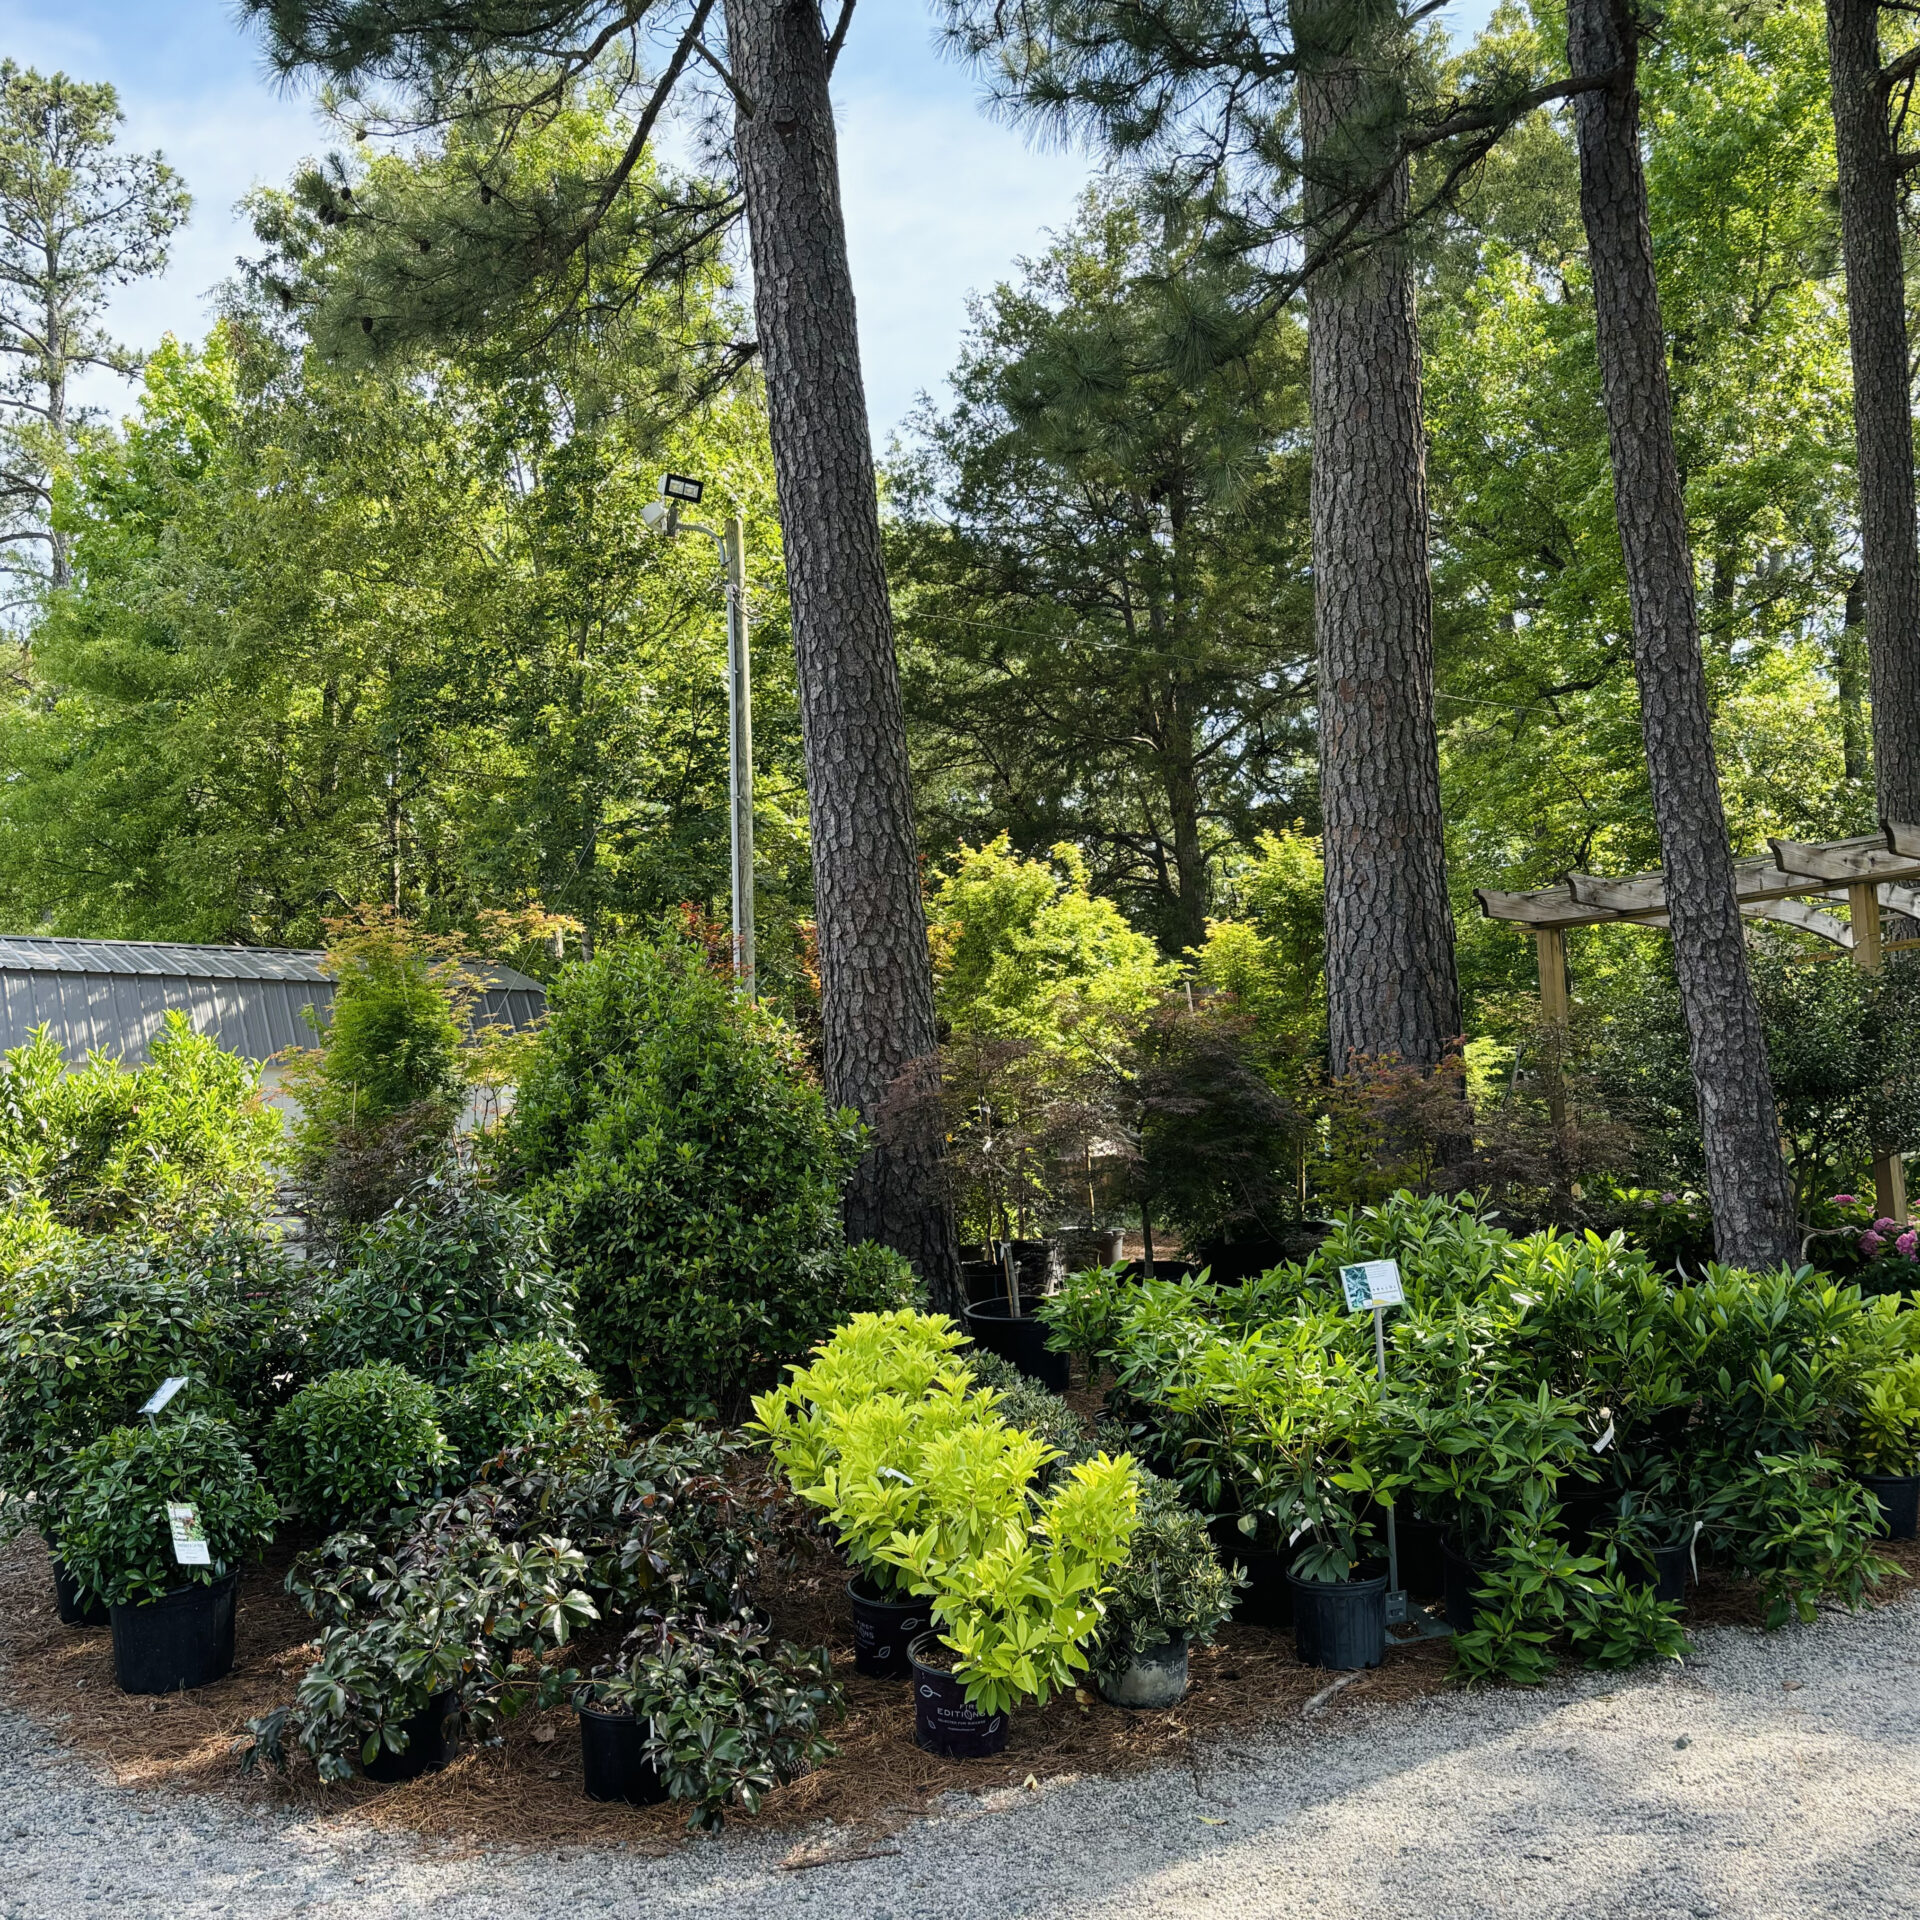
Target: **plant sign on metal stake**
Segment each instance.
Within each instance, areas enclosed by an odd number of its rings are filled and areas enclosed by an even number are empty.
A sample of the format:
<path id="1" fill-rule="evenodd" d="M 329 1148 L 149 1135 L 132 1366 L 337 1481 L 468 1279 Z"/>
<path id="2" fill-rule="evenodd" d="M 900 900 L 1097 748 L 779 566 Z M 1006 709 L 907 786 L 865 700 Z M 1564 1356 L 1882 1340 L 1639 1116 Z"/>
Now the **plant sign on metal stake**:
<path id="1" fill-rule="evenodd" d="M 142 1406 L 139 1411 L 148 1417 L 150 1424 L 155 1424 L 157 1415 L 167 1407 L 175 1396 L 190 1383 L 187 1376 L 168 1376 Z"/>
<path id="2" fill-rule="evenodd" d="M 1338 1270 L 1347 1306 L 1351 1312 L 1371 1311 L 1373 1318 L 1378 1378 L 1384 1387 L 1387 1377 L 1384 1317 L 1387 1307 L 1404 1305 L 1404 1289 L 1396 1260 L 1378 1260 L 1345 1265 Z M 1388 1504 L 1386 1521 L 1389 1568 L 1389 1590 L 1386 1596 L 1386 1617 L 1388 1625 L 1413 1625 L 1416 1637 L 1431 1637 L 1448 1631 L 1419 1608 L 1411 1608 L 1399 1574 L 1395 1505 Z"/>

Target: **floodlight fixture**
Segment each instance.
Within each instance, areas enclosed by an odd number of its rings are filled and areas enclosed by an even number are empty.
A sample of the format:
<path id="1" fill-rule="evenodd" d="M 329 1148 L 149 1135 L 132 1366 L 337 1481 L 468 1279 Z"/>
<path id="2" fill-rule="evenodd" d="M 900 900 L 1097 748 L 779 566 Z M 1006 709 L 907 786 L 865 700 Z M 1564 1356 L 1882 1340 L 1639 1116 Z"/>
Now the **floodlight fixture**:
<path id="1" fill-rule="evenodd" d="M 704 483 L 698 479 L 668 472 L 661 478 L 660 493 L 670 500 L 689 505 L 699 505 L 704 491 Z"/>

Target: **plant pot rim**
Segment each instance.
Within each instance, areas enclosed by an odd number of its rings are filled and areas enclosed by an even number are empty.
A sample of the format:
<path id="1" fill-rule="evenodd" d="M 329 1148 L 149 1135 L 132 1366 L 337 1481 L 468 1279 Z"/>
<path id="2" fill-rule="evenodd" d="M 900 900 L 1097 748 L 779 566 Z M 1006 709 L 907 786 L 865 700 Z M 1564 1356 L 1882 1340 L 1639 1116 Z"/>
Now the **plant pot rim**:
<path id="1" fill-rule="evenodd" d="M 945 1645 L 940 1628 L 931 1628 L 915 1636 L 908 1644 L 908 1659 L 915 1668 L 957 1681 L 958 1676 L 952 1668 L 932 1666 L 920 1658 L 920 1649 L 930 1643 Z M 948 1647 L 949 1652 L 955 1651 Z"/>
<path id="2" fill-rule="evenodd" d="M 1288 1569 L 1287 1578 L 1293 1588 L 1300 1591 L 1345 1592 L 1363 1593 L 1386 1590 L 1390 1576 L 1386 1573 L 1359 1579 L 1330 1581 L 1299 1575 Z"/>
<path id="3" fill-rule="evenodd" d="M 108 1602 L 110 1608 L 137 1611 L 160 1606 L 187 1595 L 201 1592 L 214 1593 L 237 1585 L 240 1571 L 236 1568 L 209 1581 L 189 1581 L 160 1595 L 145 1600 Z"/>
<path id="4" fill-rule="evenodd" d="M 575 1690 L 572 1702 L 575 1711 L 580 1717 L 606 1721 L 635 1722 L 641 1717 L 629 1706 L 622 1707 L 603 1705 L 596 1701 L 581 1698 L 592 1683 L 584 1683 L 582 1687 Z"/>
<path id="5" fill-rule="evenodd" d="M 962 1311 L 969 1318 L 991 1318 L 1012 1321 L 1017 1318 L 1023 1321 L 1035 1317 L 1026 1309 L 1029 1302 L 1037 1304 L 1051 1296 L 1023 1291 L 1021 1295 L 1022 1311 L 1018 1317 L 1011 1312 L 1004 1294 L 989 1296 L 981 1301 L 969 1304 Z"/>
<path id="6" fill-rule="evenodd" d="M 1903 1473 L 1891 1473 L 1863 1470 L 1859 1471 L 1858 1478 L 1864 1482 L 1882 1481 L 1893 1483 L 1909 1483 L 1920 1479 L 1920 1463 L 1913 1468 Z"/>
<path id="7" fill-rule="evenodd" d="M 925 1596 L 911 1595 L 896 1599 L 870 1590 L 861 1591 L 865 1574 L 854 1574 L 845 1584 L 849 1598 L 869 1606 L 891 1607 L 904 1611 L 931 1606 L 931 1599 Z"/>

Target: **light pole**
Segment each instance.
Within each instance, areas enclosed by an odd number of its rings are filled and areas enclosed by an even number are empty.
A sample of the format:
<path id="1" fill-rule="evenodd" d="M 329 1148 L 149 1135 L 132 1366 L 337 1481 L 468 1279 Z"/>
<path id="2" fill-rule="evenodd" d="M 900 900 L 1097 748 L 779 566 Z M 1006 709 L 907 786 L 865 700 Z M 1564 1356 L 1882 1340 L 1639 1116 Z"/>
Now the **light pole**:
<path id="1" fill-rule="evenodd" d="M 729 775 L 732 930 L 737 989 L 746 1000 L 756 998 L 752 721 L 743 517 L 729 516 L 724 531 L 680 519 L 681 504 L 699 504 L 703 482 L 670 473 L 660 483 L 665 502 L 652 502 L 642 510 L 642 522 L 673 536 L 684 528 L 712 538 L 724 567 L 728 641 Z"/>

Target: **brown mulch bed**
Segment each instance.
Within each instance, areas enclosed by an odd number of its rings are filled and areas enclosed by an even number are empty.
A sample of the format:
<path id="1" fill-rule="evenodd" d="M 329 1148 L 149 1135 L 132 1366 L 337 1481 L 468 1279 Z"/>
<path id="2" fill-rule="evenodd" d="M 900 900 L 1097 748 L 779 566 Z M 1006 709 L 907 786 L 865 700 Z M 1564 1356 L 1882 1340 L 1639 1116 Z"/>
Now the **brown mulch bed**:
<path id="1" fill-rule="evenodd" d="M 197 1693 L 154 1699 L 123 1695 L 114 1684 L 109 1632 L 59 1625 L 44 1546 L 29 1534 L 0 1552 L 0 1655 L 6 1703 L 29 1712 L 124 1785 L 210 1791 L 240 1802 L 296 1804 L 457 1845 L 621 1845 L 661 1854 L 680 1842 L 685 1815 L 671 1804 L 642 1810 L 587 1801 L 571 1709 L 525 1715 L 510 1723 L 499 1746 L 466 1748 L 445 1771 L 384 1788 L 358 1782 L 323 1790 L 309 1770 L 287 1781 L 238 1771 L 247 1720 L 287 1701 L 307 1661 L 312 1626 L 283 1590 L 287 1554 L 251 1571 L 241 1582 L 235 1672 Z M 1068 1776 L 1122 1774 L 1164 1761 L 1188 1766 L 1203 1779 L 1217 1745 L 1301 1715 L 1332 1677 L 1295 1660 L 1290 1635 L 1230 1626 L 1216 1647 L 1195 1652 L 1189 1698 L 1169 1714 L 1130 1714 L 1083 1692 L 1013 1716 L 1005 1754 L 977 1762 L 938 1761 L 915 1747 L 907 1687 L 854 1675 L 842 1567 L 823 1554 L 790 1570 L 761 1593 L 781 1637 L 830 1646 L 847 1691 L 848 1717 L 834 1733 L 839 1752 L 814 1773 L 771 1796 L 758 1816 L 729 1822 L 744 1830 L 797 1831 L 786 1865 L 800 1869 L 874 1848 L 949 1791 L 985 1793 Z M 1443 1641 L 1393 1649 L 1382 1668 L 1343 1679 L 1333 1713 L 1357 1703 L 1378 1707 L 1444 1690 L 1450 1683 Z M 1687 1612 L 1690 1625 L 1759 1623 L 1754 1589 L 1706 1569 Z M 1920 1547 L 1904 1542 L 1885 1549 L 1907 1576 L 1877 1589 L 1876 1602 L 1892 1599 L 1920 1574 Z"/>

